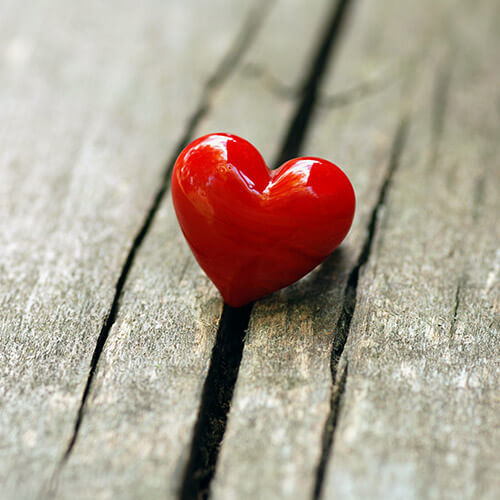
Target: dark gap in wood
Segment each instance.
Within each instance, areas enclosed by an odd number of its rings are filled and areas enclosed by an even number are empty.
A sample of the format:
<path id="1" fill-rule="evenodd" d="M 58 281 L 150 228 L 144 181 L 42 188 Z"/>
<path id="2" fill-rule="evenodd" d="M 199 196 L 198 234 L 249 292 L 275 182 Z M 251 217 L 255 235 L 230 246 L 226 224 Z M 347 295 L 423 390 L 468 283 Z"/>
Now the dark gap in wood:
<path id="1" fill-rule="evenodd" d="M 461 290 L 463 283 L 463 274 L 459 279 L 456 289 L 455 296 L 455 302 L 452 316 L 451 321 L 449 333 L 449 338 L 451 342 L 456 332 L 456 325 L 458 317 L 458 312 L 460 305 L 460 298 Z"/>
<path id="2" fill-rule="evenodd" d="M 250 12 L 242 29 L 228 52 L 217 67 L 214 73 L 207 81 L 202 92 L 197 108 L 187 122 L 185 130 L 170 158 L 166 163 L 160 185 L 144 220 L 135 238 L 129 251 L 115 287 L 115 291 L 110 309 L 102 327 L 93 352 L 86 384 L 82 395 L 76 418 L 72 435 L 55 472 L 50 480 L 48 491 L 53 489 L 55 479 L 69 457 L 77 440 L 83 417 L 86 403 L 99 360 L 119 309 L 119 302 L 124 286 L 138 250 L 142 244 L 147 233 L 170 186 L 171 174 L 173 167 L 178 156 L 191 140 L 196 127 L 200 121 L 209 112 L 212 94 L 224 83 L 234 70 L 244 53 L 250 45 L 269 10 L 273 2 L 260 2 L 257 6 Z"/>
<path id="3" fill-rule="evenodd" d="M 97 367 L 98 363 L 111 329 L 116 319 L 117 313 L 119 309 L 119 302 L 124 286 L 138 250 L 142 244 L 170 184 L 170 175 L 164 175 L 161 185 L 156 194 L 152 204 L 142 225 L 133 242 L 121 271 L 119 278 L 115 287 L 115 291 L 111 307 L 107 317 L 102 327 L 95 346 L 91 361 L 87 380 L 78 411 L 73 433 L 62 459 L 62 463 L 66 462 L 76 442 L 81 424 L 85 405 Z M 178 153 L 183 150 L 184 145 L 182 143 L 177 149 Z M 186 136 L 182 139 L 185 140 Z"/>
<path id="4" fill-rule="evenodd" d="M 243 351 L 245 332 L 248 326 L 253 303 L 239 308 L 233 308 L 225 304 L 219 323 L 216 339 L 213 349 L 209 370 L 206 378 L 189 457 L 186 467 L 180 494 L 182 500 L 207 498 L 209 494 L 210 483 L 214 475 L 220 446 L 223 438 Z"/>
<path id="5" fill-rule="evenodd" d="M 279 166 L 286 161 L 298 155 L 304 142 L 309 124 L 314 112 L 320 85 L 326 71 L 328 63 L 331 59 L 331 54 L 335 47 L 347 14 L 348 8 L 353 2 L 349 0 L 339 0 L 334 5 L 323 33 L 319 39 L 319 43 L 304 82 L 301 92 L 301 101 L 290 124 L 275 165 Z"/>
<path id="6" fill-rule="evenodd" d="M 180 500 L 207 499 L 210 493 L 210 485 L 215 474 L 220 446 L 223 439 L 244 346 L 245 330 L 248 326 L 253 304 L 235 309 L 225 305 L 219 324 L 217 338 L 214 346 L 208 374 L 205 383 L 191 448 L 185 471 L 180 493 Z M 294 117 L 292 118 L 278 159 L 272 168 L 277 168 L 280 164 L 298 153 L 304 140 L 311 118 L 315 111 L 318 88 L 326 69 L 327 63 L 340 31 L 350 0 L 339 0 L 332 11 L 326 28 L 320 37 L 311 68 L 307 74 Z"/>
<path id="7" fill-rule="evenodd" d="M 347 362 L 338 380 L 334 385 L 331 392 L 330 406 L 330 410 L 325 427 L 325 431 L 322 437 L 322 450 L 330 450 L 333 443 L 334 431 L 335 430 L 343 401 L 344 394 L 348 371 L 348 365 Z M 321 491 L 324 479 L 328 457 L 328 453 L 323 453 L 321 456 L 317 471 L 313 494 L 313 499 L 316 500 L 320 498 Z"/>
<path id="8" fill-rule="evenodd" d="M 339 363 L 347 341 L 353 316 L 355 311 L 357 299 L 357 290 L 361 268 L 366 264 L 370 256 L 380 211 L 385 205 L 387 193 L 400 162 L 401 155 L 406 141 L 408 122 L 407 118 L 403 118 L 399 124 L 393 141 L 388 168 L 376 204 L 372 210 L 363 246 L 357 261 L 349 275 L 344 294 L 343 306 L 338 321 L 331 353 L 332 391 L 330 401 L 330 410 L 323 433 L 323 444 L 321 457 L 317 468 L 315 486 L 313 492 L 313 499 L 318 500 L 321 496 L 326 468 L 331 450 L 334 443 L 335 434 L 340 408 L 340 402 L 344 391 L 346 380 L 337 382 L 337 372 Z M 347 370 L 344 375 L 347 377 Z"/>
<path id="9" fill-rule="evenodd" d="M 111 329 L 116 319 L 120 299 L 124 286 L 138 250 L 150 228 L 156 214 L 170 186 L 171 172 L 176 159 L 189 142 L 195 128 L 197 124 L 208 111 L 206 104 L 202 103 L 191 117 L 186 128 L 185 132 L 168 163 L 163 174 L 160 185 L 139 231 L 135 237 L 124 264 L 117 282 L 110 310 L 98 337 L 92 357 L 86 384 L 83 392 L 72 435 L 61 461 L 61 466 L 66 462 L 76 442 L 81 424 L 85 406 L 98 363 Z"/>

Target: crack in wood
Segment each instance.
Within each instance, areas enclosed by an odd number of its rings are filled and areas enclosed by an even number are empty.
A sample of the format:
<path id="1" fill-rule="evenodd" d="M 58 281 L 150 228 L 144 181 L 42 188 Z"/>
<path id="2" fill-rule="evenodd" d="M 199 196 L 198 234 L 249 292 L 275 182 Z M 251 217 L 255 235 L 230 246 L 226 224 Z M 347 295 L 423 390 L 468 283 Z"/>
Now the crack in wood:
<path id="1" fill-rule="evenodd" d="M 143 222 L 131 245 L 117 281 L 111 307 L 99 334 L 92 356 L 86 383 L 81 399 L 74 425 L 74 429 L 64 452 L 52 476 L 40 493 L 41 498 L 53 494 L 55 490 L 58 476 L 69 458 L 77 440 L 84 414 L 86 404 L 101 355 L 112 327 L 116 319 L 124 286 L 134 262 L 135 257 L 145 238 L 164 198 L 170 186 L 171 173 L 177 157 L 190 141 L 199 122 L 209 111 L 213 94 L 222 86 L 231 74 L 255 37 L 259 28 L 273 3 L 261 1 L 249 13 L 246 20 L 235 41 L 203 88 L 198 105 L 187 123 L 183 134 L 171 157 L 166 163 L 159 187 Z"/>
<path id="2" fill-rule="evenodd" d="M 332 386 L 330 404 L 330 411 L 325 426 L 325 430 L 322 439 L 322 450 L 328 450 L 332 448 L 334 434 L 342 405 L 344 396 L 345 388 L 348 372 L 348 363 L 346 362 L 345 366 L 337 380 Z M 319 464 L 318 465 L 316 479 L 312 496 L 313 500 L 318 500 L 321 494 L 328 457 L 328 453 L 322 453 Z"/>
<path id="3" fill-rule="evenodd" d="M 323 34 L 319 40 L 319 44 L 301 90 L 301 100 L 292 119 L 277 159 L 274 164 L 279 166 L 288 160 L 298 155 L 306 136 L 309 124 L 316 106 L 319 88 L 326 71 L 328 63 L 332 60 L 331 53 L 337 44 L 351 4 L 352 0 L 339 0 L 332 10 L 329 21 Z"/>
<path id="4" fill-rule="evenodd" d="M 219 449 L 225 430 L 233 393 L 241 361 L 244 344 L 244 337 L 249 321 L 253 304 L 249 304 L 239 308 L 233 308 L 225 304 L 219 323 L 216 339 L 212 352 L 211 360 L 204 386 L 188 462 L 187 462 L 180 494 L 181 500 L 207 498 L 209 493 L 210 484 L 215 472 Z"/>
<path id="5" fill-rule="evenodd" d="M 325 471 L 334 442 L 337 422 L 339 417 L 343 395 L 345 389 L 347 377 L 347 368 L 338 376 L 338 369 L 348 338 L 357 300 L 357 289 L 361 270 L 369 259 L 375 237 L 379 215 L 386 202 L 387 194 L 400 163 L 400 159 L 406 142 L 408 126 L 408 117 L 404 116 L 400 121 L 393 140 L 388 168 L 375 205 L 372 210 L 363 246 L 357 261 L 349 275 L 344 294 L 343 306 L 338 321 L 331 353 L 331 364 L 332 384 L 330 402 L 330 409 L 323 433 L 321 457 L 317 467 L 315 484 L 313 492 L 313 499 L 316 500 L 320 498 L 324 482 Z"/>
<path id="6" fill-rule="evenodd" d="M 461 289 L 463 285 L 464 280 L 462 275 L 458 281 L 455 294 L 455 300 L 453 312 L 452 314 L 450 327 L 449 332 L 449 338 L 451 342 L 456 332 L 457 321 L 458 317 L 458 313 L 460 305 L 460 297 Z"/>
<path id="7" fill-rule="evenodd" d="M 210 486 L 215 473 L 219 451 L 224 434 L 245 341 L 245 330 L 248 326 L 253 303 L 243 307 L 235 309 L 225 305 L 219 324 L 217 337 L 204 389 L 191 449 L 186 468 L 180 495 L 181 500 L 196 499 L 207 499 L 210 493 Z M 311 119 L 316 110 L 318 88 L 323 77 L 346 16 L 351 0 L 339 0 L 334 6 L 324 31 L 319 38 L 319 42 L 310 68 L 306 76 L 295 114 L 291 121 L 278 159 L 274 164 L 274 168 L 298 154 L 306 134 Z M 224 345 L 229 342 L 238 344 L 238 348 Z M 220 357 L 221 351 L 227 354 Z M 213 394 L 222 395 L 215 398 Z"/>

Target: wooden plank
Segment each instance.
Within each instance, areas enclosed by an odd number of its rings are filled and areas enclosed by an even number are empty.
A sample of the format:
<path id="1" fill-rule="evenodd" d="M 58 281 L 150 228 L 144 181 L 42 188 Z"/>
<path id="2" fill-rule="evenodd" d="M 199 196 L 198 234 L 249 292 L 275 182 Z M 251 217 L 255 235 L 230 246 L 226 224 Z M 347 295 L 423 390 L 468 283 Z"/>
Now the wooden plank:
<path id="1" fill-rule="evenodd" d="M 163 203 L 138 253 L 124 288 L 117 317 L 104 348 L 86 406 L 78 438 L 68 460 L 61 469 L 57 486 L 58 498 L 79 496 L 83 498 L 120 497 L 174 498 L 178 496 L 188 455 L 201 396 L 221 311 L 222 300 L 194 261 L 182 237 L 168 196 Z M 248 76 L 248 62 L 269 66 L 276 60 L 279 47 L 286 47 L 290 56 L 281 59 L 279 69 L 292 85 L 298 85 L 316 40 L 315 34 L 329 1 L 319 0 L 307 5 L 300 0 L 282 0 L 275 5 L 259 32 L 258 37 L 228 82 L 210 97 L 211 111 L 195 131 L 195 135 L 218 130 L 232 130 L 233 125 L 249 122 L 254 133 L 264 125 L 268 133 L 263 144 L 267 155 L 275 148 L 295 102 L 271 94 L 262 82 Z M 264 117 L 273 113 L 272 121 L 267 125 Z M 281 46 L 275 47 L 278 32 Z M 254 115 L 246 114 L 252 107 Z"/>
<path id="2" fill-rule="evenodd" d="M 359 280 L 357 305 L 345 354 L 348 373 L 340 418 L 328 471 L 324 498 L 429 498 L 497 499 L 500 490 L 499 367 L 499 252 L 500 230 L 497 222 L 500 211 L 498 155 L 499 151 L 500 117 L 496 103 L 500 102 L 498 58 L 500 8 L 497 1 L 472 5 L 464 2 L 454 11 L 448 37 L 433 44 L 433 56 L 421 71 L 407 143 L 379 220 L 370 259 Z"/>
<path id="3" fill-rule="evenodd" d="M 271 168 L 281 148 L 281 142 L 287 131 L 291 117 L 296 107 L 300 89 L 310 67 L 322 28 L 332 2 L 327 0 L 310 0 L 306 6 L 299 0 L 286 3 L 280 0 L 270 13 L 268 22 L 263 26 L 262 33 L 252 48 L 244 57 L 239 71 L 235 71 L 224 90 L 214 96 L 214 112 L 207 115 L 201 122 L 196 133 L 200 135 L 216 131 L 232 133 L 243 137 L 256 146 Z"/>
<path id="4" fill-rule="evenodd" d="M 213 498 L 218 499 L 247 498 L 302 498 L 318 495 L 324 457 L 328 449 L 326 425 L 331 425 L 331 406 L 336 404 L 336 392 L 332 393 L 332 351 L 337 385 L 343 380 L 345 363 L 337 367 L 337 358 L 343 350 L 346 325 L 343 310 L 351 300 L 348 280 L 363 262 L 366 243 L 370 237 L 370 223 L 392 174 L 394 159 L 404 135 L 404 120 L 414 77 L 423 66 L 417 63 L 419 57 L 426 56 L 430 42 L 437 51 L 445 20 L 458 14 L 449 2 L 427 2 L 410 5 L 395 1 L 375 2 L 355 2 L 349 31 L 345 36 L 345 46 L 338 47 L 339 59 L 331 66 L 332 73 L 322 89 L 324 94 L 338 93 L 337 99 L 328 99 L 308 134 L 309 140 L 301 153 L 328 157 L 342 165 L 354 183 L 358 200 L 357 216 L 351 233 L 343 246 L 315 272 L 297 284 L 256 304 L 252 316 L 213 487 Z M 336 496 L 334 480 L 327 498 Z M 350 94 L 352 102 L 347 106 L 340 106 Z M 337 104 L 337 109 L 327 109 L 327 101 Z M 363 424 L 370 428 L 370 420 L 368 415 Z M 370 487 L 368 483 L 364 498 L 369 497 Z"/>
<path id="5" fill-rule="evenodd" d="M 26 9 L 22 2 L 1 2 L 0 101 L 2 120 L 0 127 L 0 371 L 0 498 L 34 498 L 53 473 L 71 439 L 94 348 L 115 294 L 115 287 L 135 237 L 145 219 L 163 175 L 165 163 L 182 137 L 205 83 L 233 42 L 247 14 L 246 3 L 192 2 L 149 0 L 142 2 L 75 2 L 39 0 Z"/>
<path id="6" fill-rule="evenodd" d="M 79 498 L 174 498 L 178 490 L 199 402 L 201 390 L 208 366 L 221 309 L 219 296 L 206 277 L 201 274 L 179 231 L 169 196 L 161 208 L 138 256 L 125 288 L 117 320 L 112 329 L 102 355 L 85 412 L 78 440 L 67 462 L 62 469 L 58 486 L 58 498 L 71 498 L 76 491 Z"/>

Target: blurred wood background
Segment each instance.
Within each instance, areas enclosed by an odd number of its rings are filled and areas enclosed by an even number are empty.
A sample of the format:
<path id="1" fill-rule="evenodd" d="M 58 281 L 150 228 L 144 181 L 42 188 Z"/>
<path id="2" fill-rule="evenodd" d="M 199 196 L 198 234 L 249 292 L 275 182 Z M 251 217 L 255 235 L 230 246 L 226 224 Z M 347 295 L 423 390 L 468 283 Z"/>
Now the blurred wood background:
<path id="1" fill-rule="evenodd" d="M 494 0 L 401 2 L 397 0 L 131 1 L 0 0 L 0 499 L 212 498 L 217 499 L 497 499 L 500 495 L 500 408 L 499 275 L 500 3 Z M 192 257 L 178 229 L 169 194 L 169 176 L 177 154 L 194 137 L 213 131 L 231 132 L 251 140 L 271 166 L 297 155 L 323 156 L 343 167 L 356 189 L 358 204 L 354 226 L 342 246 L 316 270 L 295 285 L 237 311 L 225 306 Z"/>

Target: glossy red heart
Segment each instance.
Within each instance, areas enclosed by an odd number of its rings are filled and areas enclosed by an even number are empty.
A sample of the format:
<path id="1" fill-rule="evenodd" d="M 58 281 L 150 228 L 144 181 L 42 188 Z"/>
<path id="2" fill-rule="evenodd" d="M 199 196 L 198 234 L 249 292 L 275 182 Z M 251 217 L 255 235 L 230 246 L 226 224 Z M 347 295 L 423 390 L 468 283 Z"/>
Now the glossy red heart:
<path id="1" fill-rule="evenodd" d="M 180 226 L 189 245 L 200 265 L 219 290 L 226 303 L 236 308 L 288 285 L 305 275 L 325 259 L 341 242 L 348 232 L 354 215 L 355 195 L 349 179 L 336 165 L 323 159 L 307 157 L 290 160 L 274 171 L 270 170 L 255 147 L 247 141 L 234 135 L 218 133 L 198 138 L 185 148 L 176 161 L 172 176 L 172 196 Z"/>

